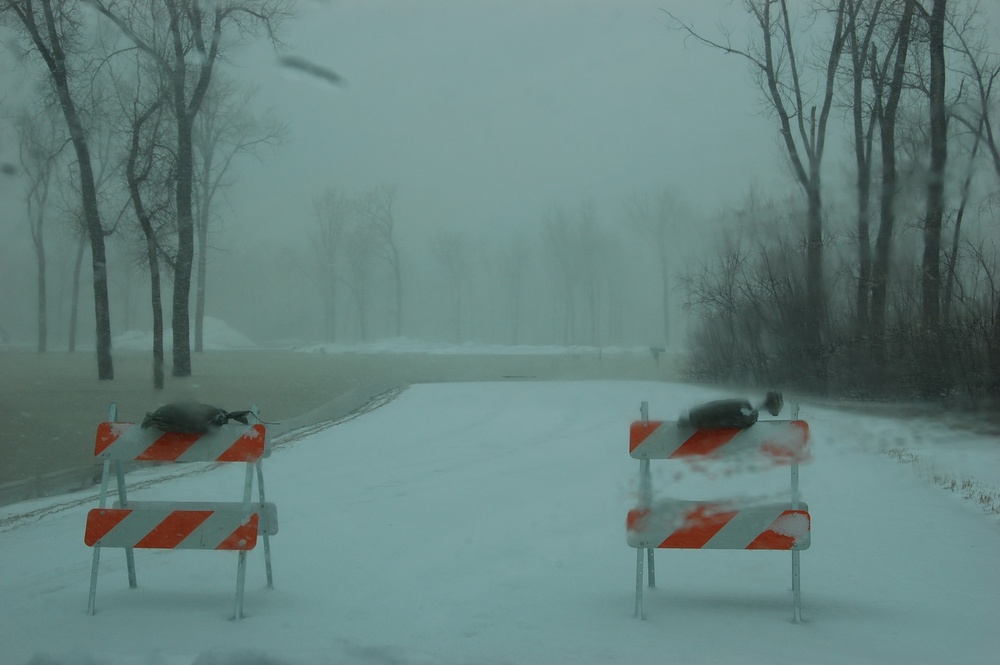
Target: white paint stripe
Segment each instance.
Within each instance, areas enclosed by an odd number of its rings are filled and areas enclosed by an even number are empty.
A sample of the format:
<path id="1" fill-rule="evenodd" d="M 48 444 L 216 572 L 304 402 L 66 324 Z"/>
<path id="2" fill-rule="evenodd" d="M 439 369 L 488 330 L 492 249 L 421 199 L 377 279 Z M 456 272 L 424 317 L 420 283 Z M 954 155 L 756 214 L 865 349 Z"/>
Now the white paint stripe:
<path id="1" fill-rule="evenodd" d="M 140 425 L 135 424 L 122 430 L 119 436 L 96 457 L 100 459 L 121 460 L 133 460 L 150 446 L 161 436 L 162 432 L 154 428 L 143 429 Z"/>
<path id="2" fill-rule="evenodd" d="M 639 529 L 627 530 L 627 543 L 633 547 L 656 547 L 665 540 L 673 533 L 684 526 L 685 516 L 698 507 L 701 502 L 680 500 L 665 500 L 657 503 L 651 510 L 639 523 Z"/>
<path id="3" fill-rule="evenodd" d="M 106 534 L 99 542 L 99 546 L 122 547 L 132 547 L 141 540 L 170 515 L 171 511 L 167 510 L 155 510 L 133 511 Z"/>
<path id="4" fill-rule="evenodd" d="M 778 504 L 773 505 L 749 507 L 741 510 L 701 548 L 703 549 L 744 549 L 780 517 L 783 512 L 789 508 L 789 504 Z"/>
<path id="5" fill-rule="evenodd" d="M 680 429 L 675 422 L 666 421 L 661 423 L 632 451 L 631 456 L 635 458 L 646 459 L 660 459 L 667 458 L 683 444 L 695 430 L 688 428 Z"/>
<path id="6" fill-rule="evenodd" d="M 256 434 L 252 427 L 240 424 L 227 424 L 202 435 L 200 439 L 177 458 L 177 462 L 214 461 L 224 453 L 243 436 L 248 433 Z"/>
<path id="7" fill-rule="evenodd" d="M 220 511 L 215 511 L 196 529 L 176 546 L 177 549 L 214 549 L 233 533 L 242 523 L 242 513 Z"/>

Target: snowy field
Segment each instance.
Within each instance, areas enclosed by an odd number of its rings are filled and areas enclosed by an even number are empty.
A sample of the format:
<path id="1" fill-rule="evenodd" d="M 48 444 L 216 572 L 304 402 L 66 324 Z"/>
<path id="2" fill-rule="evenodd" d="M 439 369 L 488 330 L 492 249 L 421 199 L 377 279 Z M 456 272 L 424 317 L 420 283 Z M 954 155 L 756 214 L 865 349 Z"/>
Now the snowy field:
<path id="1" fill-rule="evenodd" d="M 625 514 L 635 501 L 639 464 L 628 456 L 628 426 L 646 399 L 653 418 L 672 419 L 689 406 L 722 396 L 705 388 L 649 382 L 579 381 L 413 385 L 386 405 L 345 422 L 281 442 L 264 464 L 268 499 L 278 505 L 280 532 L 272 538 L 275 589 L 265 588 L 262 546 L 250 553 L 244 619 L 233 622 L 236 553 L 136 550 L 139 589 L 128 589 L 123 550 L 104 549 L 95 617 L 86 614 L 92 550 L 83 544 L 85 515 L 97 503 L 94 492 L 8 506 L 0 511 L 0 662 L 21 665 L 219 665 L 539 663 L 940 663 L 989 664 L 1000 662 L 1000 515 L 986 511 L 980 494 L 995 496 L 1000 485 L 1000 443 L 996 438 L 906 421 L 855 416 L 802 405 L 813 435 L 813 460 L 801 469 L 801 489 L 812 515 L 812 548 L 802 553 L 803 624 L 792 624 L 790 558 L 787 552 L 657 551 L 657 589 L 646 592 L 646 620 L 633 619 L 635 552 L 625 544 Z M 678 462 L 653 462 L 658 491 L 683 497 L 775 495 L 787 490 L 787 467 L 752 473 L 736 467 L 694 470 Z M 229 465 L 156 483 L 129 494 L 132 499 L 236 500 L 241 494 L 243 465 Z M 174 466 L 129 474 L 131 483 L 163 477 Z"/>

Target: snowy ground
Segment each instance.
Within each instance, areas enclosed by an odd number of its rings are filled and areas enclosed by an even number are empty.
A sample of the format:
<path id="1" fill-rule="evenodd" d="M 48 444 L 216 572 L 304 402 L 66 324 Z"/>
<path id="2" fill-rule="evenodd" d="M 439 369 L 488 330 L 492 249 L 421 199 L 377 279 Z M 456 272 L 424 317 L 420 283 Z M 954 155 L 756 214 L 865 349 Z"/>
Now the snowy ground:
<path id="1" fill-rule="evenodd" d="M 1000 652 L 1000 515 L 985 511 L 983 502 L 961 491 L 964 484 L 995 496 L 1000 484 L 1000 445 L 995 437 L 938 429 L 924 422 L 869 418 L 802 406 L 813 433 L 813 461 L 802 468 L 802 490 L 812 515 L 812 548 L 802 553 L 803 625 L 791 623 L 790 554 L 774 552 L 658 551 L 657 589 L 646 594 L 646 620 L 633 619 L 635 551 L 625 545 L 624 521 L 635 499 L 638 464 L 627 454 L 627 432 L 642 400 L 649 401 L 652 418 L 672 419 L 686 407 L 720 395 L 680 384 L 584 381 L 416 385 L 377 410 L 278 447 L 264 465 L 269 500 L 278 505 L 280 532 L 272 539 L 275 589 L 265 589 L 262 547 L 250 552 L 245 620 L 232 622 L 236 553 L 136 550 L 139 589 L 128 590 L 122 550 L 104 550 L 95 617 L 85 614 L 92 551 L 83 544 L 85 513 L 97 500 L 87 493 L 10 506 L 0 511 L 0 651 L 3 663 L 43 665 L 221 665 L 529 663 L 997 663 Z M 787 483 L 787 468 L 751 474 L 730 468 L 699 474 L 680 463 L 655 463 L 656 480 L 665 495 L 777 494 Z M 150 486 L 129 496 L 136 499 L 237 499 L 244 471 L 229 465 Z M 130 483 L 164 475 L 165 467 L 130 475 Z"/>

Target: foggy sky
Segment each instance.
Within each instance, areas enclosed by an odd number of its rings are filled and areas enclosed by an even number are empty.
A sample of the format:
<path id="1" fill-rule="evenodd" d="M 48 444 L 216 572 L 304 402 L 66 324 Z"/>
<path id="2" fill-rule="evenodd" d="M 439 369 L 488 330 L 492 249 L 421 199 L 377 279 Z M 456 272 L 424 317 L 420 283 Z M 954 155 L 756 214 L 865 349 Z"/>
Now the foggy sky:
<path id="1" fill-rule="evenodd" d="M 593 199 L 605 216 L 618 215 L 630 193 L 674 186 L 689 193 L 693 207 L 709 211 L 743 196 L 751 182 L 766 188 L 787 186 L 772 121 L 759 113 L 758 96 L 741 61 L 696 46 L 686 47 L 679 32 L 668 29 L 662 0 L 514 0 L 483 2 L 381 0 L 303 3 L 298 19 L 288 23 L 283 36 L 288 52 L 335 71 L 348 82 L 340 89 L 277 66 L 273 54 L 258 48 L 238 59 L 254 62 L 242 71 L 261 86 L 260 102 L 291 124 L 291 142 L 266 163 L 244 172 L 251 191 L 269 193 L 264 202 L 256 196 L 233 197 L 238 218 L 263 224 L 309 213 L 307 202 L 329 184 L 348 190 L 386 182 L 399 186 L 399 232 L 445 226 L 484 228 L 536 223 L 552 205 L 574 207 L 584 200 Z M 712 27 L 719 14 L 699 3 L 674 2 L 672 8 Z M 734 22 L 742 21 L 742 12 L 729 8 Z"/>

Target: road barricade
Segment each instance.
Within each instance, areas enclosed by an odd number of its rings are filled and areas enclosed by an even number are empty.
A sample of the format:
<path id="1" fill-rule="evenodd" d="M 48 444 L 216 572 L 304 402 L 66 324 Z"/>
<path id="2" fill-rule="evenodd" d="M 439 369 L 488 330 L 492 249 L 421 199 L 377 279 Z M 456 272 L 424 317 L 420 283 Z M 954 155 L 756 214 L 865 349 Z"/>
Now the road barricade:
<path id="1" fill-rule="evenodd" d="M 699 429 L 685 423 L 649 420 L 647 402 L 641 404 L 642 420 L 632 423 L 630 430 L 630 456 L 640 461 L 639 505 L 628 513 L 626 522 L 627 544 L 637 549 L 635 615 L 643 618 L 644 549 L 648 560 L 648 586 L 655 587 L 654 550 L 659 549 L 783 550 L 792 552 L 793 621 L 801 622 L 800 552 L 810 546 L 811 520 L 807 505 L 799 500 L 799 463 L 808 457 L 809 426 L 795 416 L 792 420 L 761 420 L 746 428 Z M 747 505 L 745 501 L 689 501 L 674 499 L 654 500 L 649 460 L 692 459 L 717 459 L 739 455 L 748 460 L 763 457 L 768 465 L 787 464 L 791 469 L 790 502 Z"/>
<path id="2" fill-rule="evenodd" d="M 96 614 L 96 592 L 101 549 L 105 547 L 125 548 L 129 587 L 137 587 L 133 549 L 139 548 L 238 551 L 235 611 L 235 619 L 242 619 L 247 551 L 255 549 L 259 537 L 263 540 L 267 587 L 273 588 L 269 535 L 277 534 L 278 526 L 276 505 L 266 502 L 261 460 L 271 454 L 265 426 L 256 421 L 257 407 L 252 406 L 253 424 L 228 423 L 205 434 L 166 433 L 154 428 L 143 428 L 137 424 L 116 422 L 117 406 L 113 403 L 109 411 L 109 421 L 98 425 L 94 455 L 103 461 L 99 506 L 88 512 L 84 542 L 94 548 L 88 609 L 89 614 Z M 227 502 L 205 501 L 132 501 L 128 499 L 123 462 L 154 462 L 162 464 L 184 462 L 246 463 L 242 501 Z M 112 461 L 115 467 L 118 501 L 107 508 L 109 478 Z M 258 501 L 252 501 L 255 474 L 258 487 Z"/>

